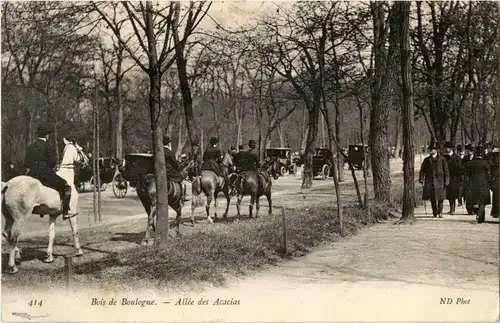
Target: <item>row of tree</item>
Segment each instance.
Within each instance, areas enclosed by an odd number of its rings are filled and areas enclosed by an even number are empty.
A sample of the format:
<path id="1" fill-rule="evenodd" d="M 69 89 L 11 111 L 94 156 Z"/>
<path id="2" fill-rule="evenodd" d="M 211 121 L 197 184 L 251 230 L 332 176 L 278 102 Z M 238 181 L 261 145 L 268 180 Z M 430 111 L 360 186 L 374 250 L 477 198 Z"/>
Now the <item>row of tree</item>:
<path id="1" fill-rule="evenodd" d="M 161 4 L 147 2 L 97 2 L 79 3 L 31 2 L 2 4 L 2 155 L 22 162 L 25 148 L 34 138 L 36 126 L 42 120 L 53 122 L 55 151 L 58 155 L 61 136 L 71 135 L 90 143 L 92 106 L 97 107 L 101 127 L 100 153 L 122 158 L 126 152 L 154 151 L 156 178 L 165 178 L 162 138 L 165 132 L 175 139 L 177 153 L 192 149 L 191 142 L 197 138 L 207 143 L 209 136 L 218 136 L 225 148 L 242 144 L 252 138 L 258 140 L 259 149 L 277 145 L 301 150 L 305 155 L 304 189 L 312 186 L 312 156 L 316 145 L 329 146 L 335 156 L 334 180 L 336 184 L 344 179 L 342 149 L 351 143 L 369 144 L 375 200 L 390 201 L 391 187 L 388 150 L 393 145 L 400 149 L 402 134 L 410 135 L 413 129 L 418 136 L 403 146 L 408 159 L 415 149 L 431 141 L 463 143 L 496 139 L 495 123 L 497 103 L 498 43 L 497 39 L 498 7 L 492 2 L 441 2 L 391 3 L 384 1 L 361 3 L 329 1 L 269 4 L 269 10 L 245 25 L 230 29 L 210 15 L 211 3 L 203 1 L 186 3 L 177 1 Z M 166 182 L 158 181 L 159 218 L 166 218 Z"/>

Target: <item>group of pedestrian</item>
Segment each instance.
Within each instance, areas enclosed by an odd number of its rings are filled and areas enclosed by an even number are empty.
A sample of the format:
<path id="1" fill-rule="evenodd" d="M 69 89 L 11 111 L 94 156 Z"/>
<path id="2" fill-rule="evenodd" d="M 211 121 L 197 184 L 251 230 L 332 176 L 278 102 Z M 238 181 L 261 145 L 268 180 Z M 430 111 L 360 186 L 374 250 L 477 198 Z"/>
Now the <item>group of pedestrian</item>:
<path id="1" fill-rule="evenodd" d="M 440 153 L 440 146 L 436 142 L 429 146 L 429 155 L 422 163 L 419 176 L 419 181 L 423 186 L 423 192 L 422 197 L 424 201 L 430 200 L 434 217 L 442 218 L 443 210 L 443 200 L 448 199 L 450 207 L 448 214 L 453 215 L 456 211 L 457 201 L 459 206 L 465 205 L 468 215 L 475 214 L 480 222 L 485 222 L 485 206 L 492 204 L 491 216 L 496 218 L 499 216 L 498 199 L 499 187 L 498 183 L 499 163 L 499 151 L 497 146 L 486 143 L 475 147 L 471 144 L 467 144 L 464 149 L 459 145 L 455 148 L 451 142 L 446 142 L 444 146 L 444 154 Z M 490 190 L 494 194 L 492 202 Z"/>

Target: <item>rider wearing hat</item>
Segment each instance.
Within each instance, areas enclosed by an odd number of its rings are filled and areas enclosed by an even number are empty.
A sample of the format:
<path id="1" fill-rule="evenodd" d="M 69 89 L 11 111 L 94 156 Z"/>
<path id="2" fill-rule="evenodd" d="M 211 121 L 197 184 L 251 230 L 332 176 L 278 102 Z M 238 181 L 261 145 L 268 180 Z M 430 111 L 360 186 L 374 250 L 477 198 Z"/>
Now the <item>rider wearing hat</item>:
<path id="1" fill-rule="evenodd" d="M 27 147 L 24 166 L 28 169 L 27 175 L 37 179 L 45 186 L 55 189 L 60 195 L 62 202 L 62 211 L 63 219 L 70 219 L 78 214 L 70 211 L 71 187 L 64 179 L 57 175 L 54 169 L 56 162 L 48 143 L 49 136 L 53 133 L 53 128 L 48 124 L 41 124 L 38 128 L 37 134 L 39 139 Z"/>
<path id="2" fill-rule="evenodd" d="M 203 163 L 200 170 L 210 170 L 214 172 L 217 176 L 221 177 L 226 178 L 226 173 L 225 175 L 221 166 L 222 159 L 221 152 L 217 146 L 218 142 L 218 138 L 212 137 L 209 142 L 209 147 L 205 151 L 203 155 Z"/>
<path id="3" fill-rule="evenodd" d="M 244 159 L 242 164 L 244 172 L 245 171 L 257 171 L 262 175 L 264 176 L 265 180 L 269 182 L 270 181 L 270 177 L 268 173 L 267 172 L 263 172 L 260 168 L 259 157 L 259 155 L 256 149 L 256 143 L 254 139 L 250 140 L 248 146 L 249 146 L 249 150 L 243 155 Z"/>
<path id="4" fill-rule="evenodd" d="M 419 176 L 419 181 L 423 186 L 423 194 L 422 199 L 425 201 L 430 199 L 434 218 L 435 217 L 442 218 L 443 202 L 445 198 L 446 188 L 449 184 L 449 172 L 447 163 L 445 158 L 438 153 L 439 149 L 438 143 L 434 143 L 429 146 L 430 156 L 425 158 L 422 164 Z"/>
<path id="5" fill-rule="evenodd" d="M 164 136 L 163 141 L 166 166 L 166 171 L 168 180 L 182 184 L 182 196 L 183 202 L 188 201 L 187 197 L 186 189 L 186 185 L 182 183 L 184 179 L 182 175 L 180 166 L 172 150 L 171 145 L 171 140 L 169 136 Z"/>

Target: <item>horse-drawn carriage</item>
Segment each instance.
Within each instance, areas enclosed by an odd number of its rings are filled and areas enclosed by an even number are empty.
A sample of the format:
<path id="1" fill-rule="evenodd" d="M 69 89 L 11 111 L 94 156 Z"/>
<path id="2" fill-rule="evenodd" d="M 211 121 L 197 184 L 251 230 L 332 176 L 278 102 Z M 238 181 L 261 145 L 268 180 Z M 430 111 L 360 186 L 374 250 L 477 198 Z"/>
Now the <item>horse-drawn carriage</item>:
<path id="1" fill-rule="evenodd" d="M 108 184 L 113 181 L 113 177 L 115 173 L 115 162 L 114 158 L 110 157 L 103 157 L 98 159 L 99 174 L 101 186 L 101 190 L 106 190 Z M 75 170 L 75 187 L 79 193 L 85 192 L 85 183 L 90 181 L 90 185 L 94 185 L 93 169 L 91 165 L 86 165 L 82 167 L 77 167 Z"/>
<path id="2" fill-rule="evenodd" d="M 265 149 L 264 154 L 264 158 L 266 159 L 273 158 L 277 158 L 280 164 L 279 173 L 282 177 L 283 176 L 288 172 L 293 172 L 293 166 L 291 158 L 292 153 L 290 148 L 271 148 L 269 149 Z"/>
<path id="3" fill-rule="evenodd" d="M 152 154 L 144 153 L 133 153 L 125 155 L 125 159 L 124 164 L 115 175 L 113 179 L 113 192 L 116 197 L 120 198 L 124 198 L 127 192 L 129 185 L 134 188 L 135 188 L 141 176 L 147 175 L 149 173 L 154 173 L 154 160 Z"/>

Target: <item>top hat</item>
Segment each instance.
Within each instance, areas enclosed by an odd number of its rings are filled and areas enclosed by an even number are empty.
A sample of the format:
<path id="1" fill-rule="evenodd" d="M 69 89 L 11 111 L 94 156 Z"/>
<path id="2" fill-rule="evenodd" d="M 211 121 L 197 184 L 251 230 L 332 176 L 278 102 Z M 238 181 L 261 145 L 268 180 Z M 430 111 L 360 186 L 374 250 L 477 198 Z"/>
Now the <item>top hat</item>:
<path id="1" fill-rule="evenodd" d="M 211 137 L 209 143 L 210 141 L 210 145 L 216 145 L 218 143 L 218 139 L 215 137 Z"/>
<path id="2" fill-rule="evenodd" d="M 163 145 L 167 145 L 171 143 L 171 139 L 170 136 L 166 135 L 164 136 L 163 137 Z"/>
<path id="3" fill-rule="evenodd" d="M 52 134 L 54 129 L 53 128 L 51 125 L 47 124 L 43 123 L 45 124 L 41 124 L 38 126 L 37 133 L 38 137 L 40 137 L 41 138 L 46 136 L 47 135 Z"/>
<path id="4" fill-rule="evenodd" d="M 484 154 L 484 146 L 480 145 L 476 146 L 474 154 L 477 156 L 483 156 Z"/>
<path id="5" fill-rule="evenodd" d="M 429 151 L 430 150 L 434 150 L 433 149 L 439 150 L 439 144 L 434 142 L 432 143 L 428 146 Z"/>

